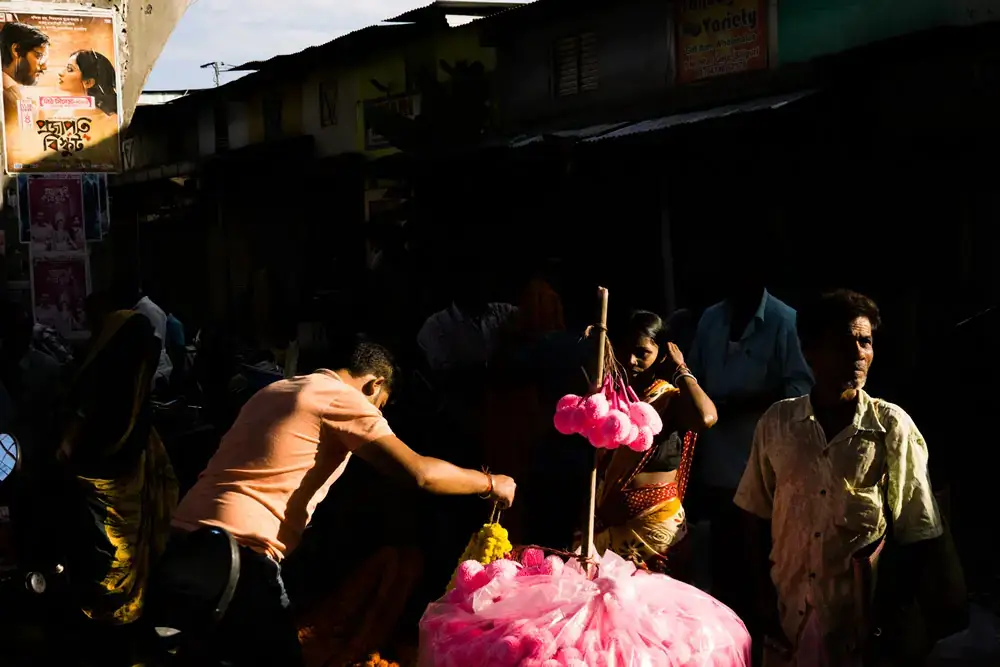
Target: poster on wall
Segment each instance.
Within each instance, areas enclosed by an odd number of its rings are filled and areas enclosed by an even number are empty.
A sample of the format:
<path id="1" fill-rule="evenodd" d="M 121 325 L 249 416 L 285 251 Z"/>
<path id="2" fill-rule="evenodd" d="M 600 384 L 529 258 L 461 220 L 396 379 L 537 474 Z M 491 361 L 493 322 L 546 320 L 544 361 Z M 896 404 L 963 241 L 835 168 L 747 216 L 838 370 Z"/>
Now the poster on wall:
<path id="1" fill-rule="evenodd" d="M 108 178 L 106 174 L 101 174 L 99 182 L 100 194 L 99 192 L 101 227 L 102 237 L 107 235 L 110 230 L 111 220 L 110 197 L 108 187 Z"/>
<path id="2" fill-rule="evenodd" d="M 102 213 L 100 181 L 103 174 L 83 174 L 82 179 L 84 222 L 86 241 L 98 242 L 102 240 L 103 234 L 101 217 Z"/>
<path id="3" fill-rule="evenodd" d="M 724 75 L 764 69 L 768 67 L 767 0 L 682 0 L 678 3 L 677 26 L 677 81 L 682 84 Z"/>
<path id="4" fill-rule="evenodd" d="M 28 172 L 45 173 L 88 172 L 117 173 L 121 170 L 120 129 L 120 71 L 114 13 L 109 10 L 81 8 L 70 9 L 61 4 L 0 2 L 0 43 L 7 44 L 0 56 L 3 72 L 3 133 L 6 158 L 5 168 L 8 173 Z"/>
<path id="5" fill-rule="evenodd" d="M 82 180 L 78 175 L 51 175 L 43 177 L 33 177 L 28 180 L 27 195 L 32 256 L 41 256 L 54 253 L 86 252 L 86 231 L 84 219 Z"/>
<path id="6" fill-rule="evenodd" d="M 19 175 L 16 179 L 19 228 L 19 241 L 23 244 L 30 244 L 30 214 L 28 204 L 28 177 L 25 175 Z"/>
<path id="7" fill-rule="evenodd" d="M 32 257 L 31 289 L 34 317 L 36 322 L 54 328 L 59 334 L 68 339 L 79 339 L 87 336 L 85 314 L 85 302 L 89 289 L 88 258 L 86 254 L 63 256 Z"/>

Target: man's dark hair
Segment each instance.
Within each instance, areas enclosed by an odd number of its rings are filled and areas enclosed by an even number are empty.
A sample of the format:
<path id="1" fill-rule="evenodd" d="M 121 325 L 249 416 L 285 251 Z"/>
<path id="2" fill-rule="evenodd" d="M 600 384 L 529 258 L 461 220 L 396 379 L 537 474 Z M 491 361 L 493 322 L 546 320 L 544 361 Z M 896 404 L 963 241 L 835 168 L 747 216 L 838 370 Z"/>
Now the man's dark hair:
<path id="1" fill-rule="evenodd" d="M 22 23 L 14 22 L 6 22 L 0 30 L 0 55 L 5 65 L 13 61 L 16 56 L 14 49 L 15 45 L 22 56 L 39 47 L 49 43 L 49 37 L 38 29 Z"/>
<path id="2" fill-rule="evenodd" d="M 809 348 L 833 329 L 846 326 L 859 317 L 865 317 L 870 321 L 873 333 L 881 326 L 881 319 L 878 307 L 872 299 L 857 292 L 845 289 L 840 289 L 819 295 L 805 303 L 797 312 L 797 330 L 802 348 Z"/>
<path id="3" fill-rule="evenodd" d="M 396 369 L 393 357 L 387 349 L 362 335 L 357 335 L 342 341 L 334 341 L 330 351 L 328 365 L 331 370 L 345 369 L 354 377 L 359 377 L 370 374 L 380 377 L 384 377 L 387 388 L 391 388 L 396 376 Z"/>

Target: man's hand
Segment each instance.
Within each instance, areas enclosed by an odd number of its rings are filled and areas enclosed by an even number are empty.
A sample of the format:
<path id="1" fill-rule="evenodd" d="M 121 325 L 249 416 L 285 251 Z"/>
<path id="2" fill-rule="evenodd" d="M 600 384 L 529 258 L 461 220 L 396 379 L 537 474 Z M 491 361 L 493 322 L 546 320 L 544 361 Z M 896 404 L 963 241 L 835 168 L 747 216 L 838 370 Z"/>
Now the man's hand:
<path id="1" fill-rule="evenodd" d="M 491 498 L 499 503 L 506 508 L 511 506 L 515 496 L 516 488 L 516 484 L 512 477 L 501 475 L 492 475 L 493 488 L 491 494 Z"/>

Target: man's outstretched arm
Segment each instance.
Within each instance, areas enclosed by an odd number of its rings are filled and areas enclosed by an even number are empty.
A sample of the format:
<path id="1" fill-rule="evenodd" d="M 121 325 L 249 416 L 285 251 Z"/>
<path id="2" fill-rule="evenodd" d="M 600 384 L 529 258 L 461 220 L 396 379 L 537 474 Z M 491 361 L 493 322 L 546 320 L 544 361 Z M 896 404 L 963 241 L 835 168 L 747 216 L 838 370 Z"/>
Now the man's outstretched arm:
<path id="1" fill-rule="evenodd" d="M 513 479 L 504 475 L 490 475 L 483 472 L 459 467 L 440 459 L 420 455 L 394 435 L 387 435 L 369 442 L 354 450 L 356 454 L 384 474 L 414 484 L 421 489 L 436 495 L 486 495 L 508 506 L 513 502 L 516 486 Z"/>

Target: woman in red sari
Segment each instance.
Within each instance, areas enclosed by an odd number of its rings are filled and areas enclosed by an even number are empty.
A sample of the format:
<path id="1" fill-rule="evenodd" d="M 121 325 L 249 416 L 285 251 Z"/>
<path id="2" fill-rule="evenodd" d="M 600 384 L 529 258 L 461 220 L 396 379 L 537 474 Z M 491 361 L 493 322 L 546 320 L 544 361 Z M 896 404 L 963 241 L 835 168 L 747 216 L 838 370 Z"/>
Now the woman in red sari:
<path id="1" fill-rule="evenodd" d="M 606 463 L 598 496 L 596 546 L 599 554 L 609 549 L 647 569 L 668 573 L 678 579 L 689 580 L 690 540 L 686 540 L 687 526 L 682 502 L 697 433 L 715 425 L 717 409 L 685 364 L 683 354 L 673 341 L 666 323 L 655 313 L 640 311 L 633 314 L 616 351 L 617 356 L 626 366 L 630 384 L 640 398 L 656 407 L 663 418 L 664 427 L 650 451 L 639 454 L 627 448 L 617 449 Z"/>

